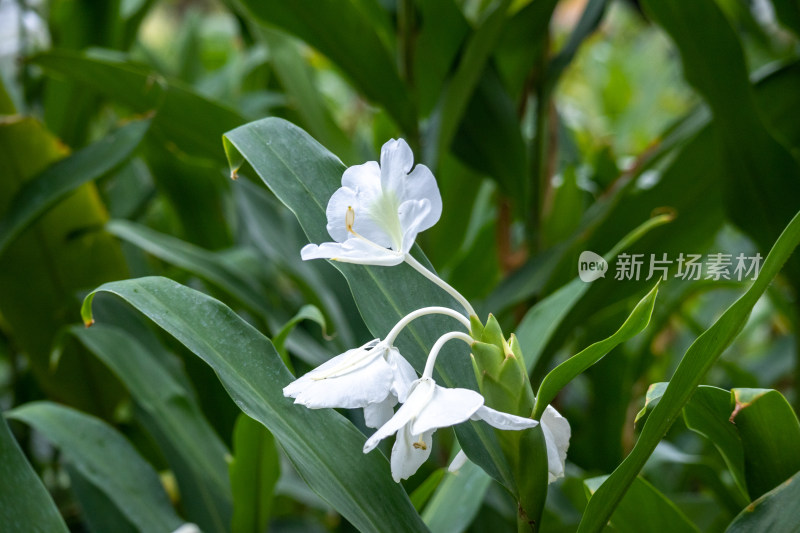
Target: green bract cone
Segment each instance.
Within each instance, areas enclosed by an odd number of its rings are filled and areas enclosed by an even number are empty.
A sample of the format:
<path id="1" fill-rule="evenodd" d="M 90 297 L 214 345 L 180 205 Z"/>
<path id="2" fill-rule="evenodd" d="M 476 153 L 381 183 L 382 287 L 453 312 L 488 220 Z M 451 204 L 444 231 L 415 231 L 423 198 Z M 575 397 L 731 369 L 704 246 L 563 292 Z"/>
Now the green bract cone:
<path id="1" fill-rule="evenodd" d="M 485 327 L 473 316 L 471 329 L 472 335 L 476 340 L 472 345 L 472 363 L 481 393 L 484 397 L 488 406 L 501 411 L 529 418 L 533 412 L 534 396 L 518 341 L 514 335 L 506 341 L 499 324 L 493 315 L 489 315 Z M 546 495 L 548 475 L 547 455 L 541 426 L 523 431 L 495 431 L 502 449 L 514 476 L 518 493 L 514 494 L 518 501 L 519 510 L 518 517 L 519 531 L 537 531 Z"/>

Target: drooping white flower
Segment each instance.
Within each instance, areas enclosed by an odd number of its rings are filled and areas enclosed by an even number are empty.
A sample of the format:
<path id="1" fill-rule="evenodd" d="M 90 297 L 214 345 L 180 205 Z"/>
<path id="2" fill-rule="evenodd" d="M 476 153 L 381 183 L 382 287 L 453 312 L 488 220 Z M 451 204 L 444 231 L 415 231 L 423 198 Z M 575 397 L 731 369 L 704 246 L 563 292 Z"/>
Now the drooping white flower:
<path id="1" fill-rule="evenodd" d="M 485 406 L 483 395 L 471 390 L 458 388 L 447 388 L 438 386 L 432 378 L 424 376 L 412 383 L 405 401 L 392 418 L 377 430 L 365 443 L 363 450 L 366 454 L 374 449 L 382 439 L 396 433 L 396 440 L 391 453 L 391 470 L 394 480 L 398 482 L 413 475 L 431 454 L 432 436 L 436 429 L 455 425 L 470 420 L 483 420 L 497 428 L 507 430 L 520 430 L 536 426 L 538 422 L 531 419 L 516 416 L 494 410 Z"/>
<path id="2" fill-rule="evenodd" d="M 417 376 L 413 368 L 402 356 L 397 349 L 388 342 L 376 339 L 358 348 L 352 349 L 333 358 L 289 384 L 283 390 L 284 396 L 295 398 L 295 403 L 314 409 L 321 408 L 363 408 L 366 425 L 375 428 L 379 427 L 393 415 L 393 407 L 400 401 L 405 401 L 410 385 L 416 380 Z"/>
<path id="3" fill-rule="evenodd" d="M 419 164 L 415 167 L 412 151 L 405 141 L 392 139 L 384 144 L 381 151 L 380 163 L 373 161 L 350 167 L 342 175 L 342 187 L 331 196 L 326 210 L 328 231 L 335 242 L 307 245 L 301 251 L 301 257 L 305 260 L 321 258 L 360 264 L 390 266 L 402 263 L 413 245 L 418 233 L 433 226 L 440 218 L 442 210 L 442 200 L 433 174 L 425 165 Z"/>
<path id="4" fill-rule="evenodd" d="M 543 414 L 540 421 L 541 422 L 546 444 L 548 464 L 548 482 L 551 483 L 565 475 L 565 464 L 571 433 L 571 429 L 568 421 L 552 406 L 548 405 Z"/>

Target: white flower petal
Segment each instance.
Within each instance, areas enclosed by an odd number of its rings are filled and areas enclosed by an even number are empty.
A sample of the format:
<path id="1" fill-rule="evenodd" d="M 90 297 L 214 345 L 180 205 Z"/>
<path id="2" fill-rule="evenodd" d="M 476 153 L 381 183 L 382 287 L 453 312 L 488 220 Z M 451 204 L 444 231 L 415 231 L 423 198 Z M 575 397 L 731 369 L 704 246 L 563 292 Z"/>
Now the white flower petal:
<path id="1" fill-rule="evenodd" d="M 433 226 L 440 218 L 442 211 L 442 202 L 441 195 L 434 176 L 428 167 L 422 164 L 418 164 L 408 176 L 405 183 L 402 195 L 398 199 L 401 204 L 406 201 L 411 200 L 428 200 L 430 203 L 430 211 L 421 223 L 418 232 L 421 232 Z"/>
<path id="2" fill-rule="evenodd" d="M 320 245 L 308 244 L 301 251 L 302 260 L 318 259 L 323 258 L 348 263 L 385 266 L 392 266 L 402 263 L 404 259 L 403 254 L 386 248 L 378 247 L 356 237 L 347 240 L 343 243 L 324 243 Z"/>
<path id="3" fill-rule="evenodd" d="M 295 403 L 311 408 L 363 408 L 370 404 L 384 401 L 389 394 L 393 379 L 392 369 L 384 359 L 382 349 L 373 347 L 373 342 L 335 357 L 286 386 L 283 390 L 285 396 L 295 398 Z"/>
<path id="4" fill-rule="evenodd" d="M 353 190 L 362 198 L 367 198 L 377 196 L 381 191 L 381 184 L 380 177 L 381 173 L 379 165 L 376 161 L 369 161 L 363 164 L 351 166 L 347 168 L 343 174 L 341 183 L 343 187 L 347 187 Z"/>
<path id="5" fill-rule="evenodd" d="M 411 431 L 415 434 L 420 434 L 433 429 L 451 426 L 468 420 L 484 403 L 484 398 L 478 393 L 469 389 L 457 388 L 446 388 L 435 385 L 434 394 L 417 416 L 411 423 Z"/>
<path id="6" fill-rule="evenodd" d="M 394 394 L 390 393 L 383 402 L 372 403 L 364 407 L 365 426 L 372 428 L 379 428 L 385 424 L 394 414 L 393 408 L 398 402 L 397 398 Z"/>
<path id="7" fill-rule="evenodd" d="M 421 230 L 420 228 L 430 212 L 430 202 L 426 199 L 420 200 L 410 200 L 403 203 L 398 210 L 400 219 L 400 224 L 403 231 L 402 244 L 401 248 L 403 253 L 408 253 L 413 245 L 417 235 Z"/>
<path id="8" fill-rule="evenodd" d="M 411 171 L 413 164 L 413 154 L 407 143 L 402 139 L 391 139 L 384 144 L 381 150 L 380 162 L 381 176 L 381 185 L 384 192 L 392 191 L 399 197 L 403 196 L 403 188 L 405 184 L 407 174 Z"/>
<path id="9" fill-rule="evenodd" d="M 546 444 L 548 460 L 549 482 L 552 482 L 559 478 L 564 476 L 565 464 L 571 433 L 570 425 L 566 419 L 561 415 L 549 404 L 541 418 L 541 422 Z"/>
<path id="10" fill-rule="evenodd" d="M 455 473 L 459 470 L 468 462 L 468 458 L 463 450 L 459 450 L 459 451 L 448 467 L 448 472 Z"/>
<path id="11" fill-rule="evenodd" d="M 410 389 L 406 400 L 391 419 L 382 426 L 371 436 L 367 439 L 362 452 L 367 453 L 376 447 L 381 440 L 395 433 L 420 413 L 429 401 L 432 396 L 432 388 L 436 386 L 432 379 L 419 379 L 413 383 Z"/>
<path id="12" fill-rule="evenodd" d="M 403 426 L 398 432 L 391 454 L 391 471 L 394 480 L 399 483 L 402 479 L 406 479 L 413 475 L 428 458 L 431 452 L 433 431 L 427 432 L 421 435 L 412 435 L 407 426 Z"/>
<path id="13" fill-rule="evenodd" d="M 534 427 L 540 423 L 530 418 L 526 418 L 502 412 L 489 408 L 484 405 L 479 408 L 471 418 L 474 420 L 483 420 L 493 427 L 503 430 L 520 430 Z"/>
<path id="14" fill-rule="evenodd" d="M 337 242 L 342 243 L 353 235 L 348 231 L 346 225 L 346 219 L 348 208 L 356 209 L 357 205 L 356 191 L 348 187 L 342 187 L 335 191 L 329 200 L 326 210 L 327 223 L 326 228 L 331 237 Z"/>
<path id="15" fill-rule="evenodd" d="M 392 369 L 394 375 L 394 379 L 391 390 L 400 402 L 405 402 L 408 394 L 409 389 L 412 383 L 417 380 L 417 375 L 414 369 L 395 347 L 391 347 L 388 352 L 387 357 L 387 362 Z"/>

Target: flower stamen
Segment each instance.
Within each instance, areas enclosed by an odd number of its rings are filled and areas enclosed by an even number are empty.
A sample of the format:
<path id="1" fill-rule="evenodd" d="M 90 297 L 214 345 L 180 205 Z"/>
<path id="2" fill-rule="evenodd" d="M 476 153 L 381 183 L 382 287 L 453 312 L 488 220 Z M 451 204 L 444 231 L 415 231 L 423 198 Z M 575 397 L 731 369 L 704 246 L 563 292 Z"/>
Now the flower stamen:
<path id="1" fill-rule="evenodd" d="M 424 451 L 427 450 L 427 446 L 423 439 L 422 435 L 420 435 L 419 440 L 411 445 L 416 449 L 420 449 Z"/>

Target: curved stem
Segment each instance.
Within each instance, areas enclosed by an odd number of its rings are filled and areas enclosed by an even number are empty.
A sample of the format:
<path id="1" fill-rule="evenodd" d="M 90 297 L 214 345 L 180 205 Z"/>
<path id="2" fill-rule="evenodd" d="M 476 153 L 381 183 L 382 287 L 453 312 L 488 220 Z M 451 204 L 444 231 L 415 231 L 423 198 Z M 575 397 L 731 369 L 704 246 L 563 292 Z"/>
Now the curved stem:
<path id="1" fill-rule="evenodd" d="M 445 307 L 433 306 L 419 309 L 403 317 L 392 329 L 387 335 L 385 340 L 388 344 L 392 344 L 401 331 L 411 322 L 419 317 L 431 314 L 439 314 L 449 316 L 459 321 L 469 330 L 471 326 L 470 321 L 462 314 L 452 309 Z"/>
<path id="2" fill-rule="evenodd" d="M 477 316 L 473 308 L 466 298 L 465 298 L 454 288 L 424 266 L 415 259 L 410 253 L 405 253 L 405 262 L 407 263 L 424 276 L 444 290 L 454 298 L 467 312 L 469 316 Z"/>
<path id="3" fill-rule="evenodd" d="M 459 332 L 451 332 L 441 336 L 436 342 L 432 348 L 427 360 L 422 376 L 422 378 L 431 378 L 437 357 L 444 344 L 449 341 L 455 339 L 461 340 L 472 346 L 474 339 L 465 333 Z"/>

